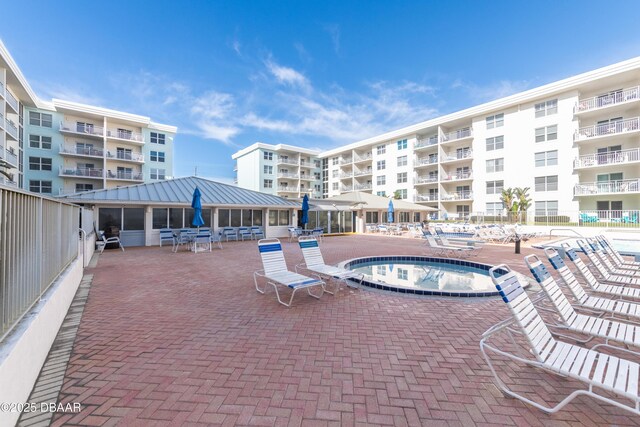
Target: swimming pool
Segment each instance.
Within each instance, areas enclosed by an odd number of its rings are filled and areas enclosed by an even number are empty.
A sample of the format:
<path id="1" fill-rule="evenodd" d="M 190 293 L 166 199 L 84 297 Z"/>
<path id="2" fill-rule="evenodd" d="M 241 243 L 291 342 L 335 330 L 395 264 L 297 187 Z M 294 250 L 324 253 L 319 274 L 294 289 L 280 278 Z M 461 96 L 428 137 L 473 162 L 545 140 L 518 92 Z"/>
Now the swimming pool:
<path id="1" fill-rule="evenodd" d="M 344 267 L 364 274 L 362 285 L 377 289 L 415 295 L 432 295 L 466 297 L 495 296 L 499 295 L 488 274 L 491 265 L 473 262 L 451 259 L 415 256 L 380 256 L 353 259 L 343 263 Z"/>
<path id="2" fill-rule="evenodd" d="M 624 239 L 611 239 L 612 245 L 615 249 L 623 255 L 640 257 L 640 240 Z M 535 248 L 542 249 L 548 247 L 558 250 L 562 248 L 562 244 L 566 243 L 577 251 L 582 251 L 576 241 L 582 238 L 562 238 L 558 240 L 533 246 Z"/>

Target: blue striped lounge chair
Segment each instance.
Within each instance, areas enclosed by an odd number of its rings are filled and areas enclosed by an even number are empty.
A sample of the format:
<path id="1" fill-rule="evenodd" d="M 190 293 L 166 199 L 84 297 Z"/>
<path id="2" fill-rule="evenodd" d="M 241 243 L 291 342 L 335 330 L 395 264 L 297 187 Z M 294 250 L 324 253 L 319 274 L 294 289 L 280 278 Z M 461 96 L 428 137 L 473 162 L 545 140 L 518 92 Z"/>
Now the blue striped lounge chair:
<path id="1" fill-rule="evenodd" d="M 237 230 L 232 227 L 227 227 L 223 228 L 222 233 L 223 238 L 228 242 L 229 240 L 233 240 L 237 241 L 238 240 L 238 236 L 236 231 Z"/>
<path id="2" fill-rule="evenodd" d="M 194 237 L 193 244 L 193 251 L 196 253 L 200 251 L 205 251 L 208 249 L 209 253 L 212 251 L 212 247 L 211 240 L 212 235 L 210 231 L 204 231 L 200 230 Z"/>
<path id="3" fill-rule="evenodd" d="M 362 282 L 364 275 L 353 271 L 338 267 L 325 264 L 317 239 L 312 236 L 301 236 L 299 239 L 299 245 L 302 251 L 305 262 L 296 266 L 296 272 L 300 269 L 308 270 L 318 276 L 335 280 L 336 285 L 334 291 L 329 291 L 325 288 L 325 292 L 333 295 L 337 292 L 340 280 L 349 286 L 348 280 L 356 280 L 360 283 Z"/>
<path id="4" fill-rule="evenodd" d="M 603 235 L 600 235 L 595 237 L 599 241 L 600 245 L 607 249 L 607 251 L 611 258 L 615 258 L 617 265 L 621 265 L 635 267 L 640 268 L 640 262 L 636 261 L 627 260 L 614 248 L 613 248 L 612 244 L 607 237 Z"/>
<path id="5" fill-rule="evenodd" d="M 254 282 L 257 292 L 264 294 L 266 290 L 266 286 L 260 287 L 258 283 L 259 278 L 266 280 L 266 284 L 273 286 L 275 290 L 278 301 L 289 308 L 297 290 L 302 289 L 306 289 L 308 294 L 313 297 L 319 299 L 324 292 L 325 284 L 321 279 L 313 278 L 294 272 L 288 270 L 282 249 L 281 242 L 277 239 L 263 239 L 257 242 L 262 261 L 263 269 L 254 273 Z M 278 287 L 281 286 L 291 290 L 291 295 L 288 302 L 282 301 Z M 311 288 L 319 288 L 319 293 L 315 294 L 311 293 Z"/>
<path id="6" fill-rule="evenodd" d="M 252 226 L 251 228 L 252 238 L 254 238 L 258 240 L 265 238 L 265 235 L 263 230 L 262 227 L 258 226 Z"/>
<path id="7" fill-rule="evenodd" d="M 487 330 L 482 336 L 480 343 L 480 349 L 494 377 L 496 383 L 505 395 L 518 399 L 548 413 L 557 412 L 579 395 L 585 395 L 640 415 L 640 400 L 638 392 L 640 365 L 633 361 L 600 352 L 594 348 L 589 349 L 554 338 L 554 337 L 523 288 L 521 278 L 509 269 L 505 264 L 492 267 L 489 273 L 499 293 L 512 315 L 512 319 L 501 322 Z M 586 389 L 575 390 L 555 406 L 546 406 L 520 394 L 508 387 L 501 379 L 497 372 L 505 363 L 504 358 L 514 362 L 539 368 L 550 374 L 556 374 L 574 379 L 586 385 Z M 516 354 L 499 348 L 497 343 L 492 343 L 492 337 L 502 333 L 510 334 L 513 344 L 520 346 L 522 350 Z M 601 390 L 615 394 L 619 399 L 598 393 Z M 501 359 L 494 361 L 489 357 L 489 353 L 500 355 Z M 520 332 L 524 339 L 518 339 L 519 335 L 511 331 Z"/>
<path id="8" fill-rule="evenodd" d="M 540 285 L 559 315 L 561 324 L 556 327 L 580 334 L 584 334 L 591 337 L 583 340 L 570 336 L 566 337 L 584 343 L 595 337 L 604 339 L 607 344 L 612 341 L 625 345 L 640 347 L 640 326 L 605 318 L 577 313 L 572 305 L 560 288 L 558 284 L 548 271 L 537 255 L 532 254 L 525 257 L 525 261 L 533 276 Z M 625 304 L 620 300 L 616 301 L 610 300 L 614 304 L 618 303 Z M 636 355 L 640 355 L 636 350 Z"/>
<path id="9" fill-rule="evenodd" d="M 170 241 L 172 245 L 172 249 L 174 245 L 175 247 L 176 241 L 176 237 L 174 234 L 172 229 L 168 228 L 162 228 L 159 233 L 160 239 L 160 247 L 162 247 L 163 242 L 168 241 Z"/>
<path id="10" fill-rule="evenodd" d="M 243 241 L 246 239 L 252 240 L 252 235 L 251 231 L 249 227 L 239 227 L 238 230 L 238 234 L 239 238 Z"/>
<path id="11" fill-rule="evenodd" d="M 608 248 L 600 244 L 600 243 L 597 239 L 587 238 L 586 240 L 589 245 L 595 254 L 608 269 L 613 272 L 617 270 L 619 274 L 640 276 L 640 269 L 634 266 L 629 266 L 620 263 L 614 258 L 610 256 Z"/>
<path id="12" fill-rule="evenodd" d="M 592 266 L 596 269 L 597 273 L 603 281 L 627 285 L 631 285 L 640 286 L 640 277 L 634 277 L 633 275 L 622 273 L 618 270 L 612 271 L 600 262 L 600 260 L 593 251 L 591 247 L 583 240 L 580 239 L 576 241 L 580 248 L 588 258 Z"/>

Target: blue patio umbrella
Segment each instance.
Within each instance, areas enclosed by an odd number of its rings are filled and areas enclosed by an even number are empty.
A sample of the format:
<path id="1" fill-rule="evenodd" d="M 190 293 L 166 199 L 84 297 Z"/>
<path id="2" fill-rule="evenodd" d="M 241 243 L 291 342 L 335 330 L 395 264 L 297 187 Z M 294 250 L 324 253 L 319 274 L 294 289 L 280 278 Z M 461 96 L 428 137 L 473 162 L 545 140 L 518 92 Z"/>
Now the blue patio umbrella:
<path id="1" fill-rule="evenodd" d="M 388 222 L 390 223 L 394 222 L 394 208 L 393 201 L 391 200 L 389 201 L 388 210 Z"/>
<path id="2" fill-rule="evenodd" d="M 193 194 L 192 202 L 191 206 L 194 210 L 194 215 L 192 225 L 199 228 L 204 225 L 204 221 L 202 216 L 202 212 L 201 195 L 200 190 L 196 187 Z"/>
<path id="3" fill-rule="evenodd" d="M 308 196 L 306 193 L 303 198 L 302 205 L 302 215 L 301 222 L 305 227 L 306 230 L 306 225 L 308 222 L 308 213 L 309 209 Z"/>

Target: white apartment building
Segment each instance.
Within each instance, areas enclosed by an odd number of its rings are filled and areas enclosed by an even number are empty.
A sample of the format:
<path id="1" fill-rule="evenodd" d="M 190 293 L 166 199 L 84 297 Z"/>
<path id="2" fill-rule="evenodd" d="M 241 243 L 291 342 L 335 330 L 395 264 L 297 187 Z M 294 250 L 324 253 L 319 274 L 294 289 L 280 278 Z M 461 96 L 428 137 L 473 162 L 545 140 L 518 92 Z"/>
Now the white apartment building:
<path id="1" fill-rule="evenodd" d="M 439 209 L 440 217 L 467 217 L 475 213 L 494 215 L 504 212 L 500 197 L 502 189 L 510 187 L 528 187 L 535 216 L 556 215 L 592 210 L 619 217 L 624 211 L 640 209 L 640 58 L 635 58 L 500 99 L 317 154 L 322 163 L 323 198 L 355 190 L 390 196 L 394 195 Z M 237 160 L 238 185 L 247 187 L 252 179 L 262 179 L 262 170 L 254 168 L 255 177 L 248 178 L 243 158 L 255 145 L 235 154 L 233 158 Z M 287 146 L 288 155 L 309 151 Z"/>

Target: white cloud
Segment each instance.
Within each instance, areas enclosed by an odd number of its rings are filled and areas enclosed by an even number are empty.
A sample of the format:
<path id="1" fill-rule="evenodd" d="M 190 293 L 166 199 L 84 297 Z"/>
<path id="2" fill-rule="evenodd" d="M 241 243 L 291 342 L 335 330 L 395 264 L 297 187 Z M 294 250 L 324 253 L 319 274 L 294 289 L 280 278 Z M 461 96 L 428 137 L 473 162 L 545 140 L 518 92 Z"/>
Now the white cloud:
<path id="1" fill-rule="evenodd" d="M 268 70 L 280 83 L 307 88 L 309 87 L 309 83 L 306 77 L 299 72 L 289 67 L 279 65 L 271 60 L 267 60 L 265 64 Z"/>
<path id="2" fill-rule="evenodd" d="M 104 100 L 94 94 L 89 94 L 93 91 L 80 87 L 74 87 L 72 88 L 64 85 L 56 84 L 52 84 L 40 85 L 39 83 L 35 83 L 36 90 L 40 93 L 44 94 L 44 99 L 50 99 L 54 98 L 84 104 L 103 106 Z"/>
<path id="3" fill-rule="evenodd" d="M 339 55 L 341 46 L 340 39 L 340 26 L 337 24 L 328 24 L 323 28 L 329 33 L 335 53 Z"/>
<path id="4" fill-rule="evenodd" d="M 477 102 L 486 102 L 508 96 L 529 89 L 530 83 L 526 81 L 517 81 L 503 80 L 490 83 L 486 85 L 478 85 L 474 83 L 465 82 L 457 78 L 451 85 L 451 89 L 461 89 L 467 92 L 472 101 Z"/>

